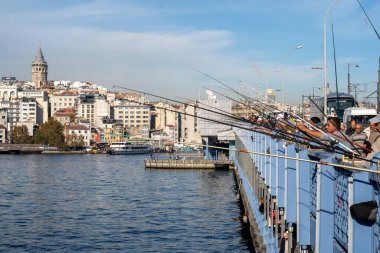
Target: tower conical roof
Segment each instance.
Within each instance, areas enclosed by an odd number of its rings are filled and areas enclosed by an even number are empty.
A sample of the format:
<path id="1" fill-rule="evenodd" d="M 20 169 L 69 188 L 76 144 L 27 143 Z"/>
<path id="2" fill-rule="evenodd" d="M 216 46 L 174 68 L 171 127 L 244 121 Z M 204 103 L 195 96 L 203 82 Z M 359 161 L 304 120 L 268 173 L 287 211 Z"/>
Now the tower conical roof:
<path id="1" fill-rule="evenodd" d="M 45 63 L 44 57 L 41 49 L 41 47 L 40 45 L 37 51 L 36 57 L 35 58 L 35 62 L 43 62 Z"/>

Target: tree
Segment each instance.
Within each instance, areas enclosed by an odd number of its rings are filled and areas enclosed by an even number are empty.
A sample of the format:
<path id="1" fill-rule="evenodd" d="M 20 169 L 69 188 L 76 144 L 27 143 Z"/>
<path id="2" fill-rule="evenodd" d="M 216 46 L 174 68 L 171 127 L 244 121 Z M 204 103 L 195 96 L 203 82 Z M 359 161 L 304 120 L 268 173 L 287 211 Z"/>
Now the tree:
<path id="1" fill-rule="evenodd" d="M 43 144 L 58 147 L 63 147 L 64 145 L 64 141 L 63 128 L 62 124 L 53 118 L 49 118 L 49 120 L 41 125 L 36 134 L 35 139 L 35 143 L 39 144 Z"/>
<path id="2" fill-rule="evenodd" d="M 16 144 L 29 144 L 32 142 L 32 138 L 29 134 L 27 127 L 24 125 L 20 126 L 17 126 L 13 128 L 12 135 L 12 142 Z"/>

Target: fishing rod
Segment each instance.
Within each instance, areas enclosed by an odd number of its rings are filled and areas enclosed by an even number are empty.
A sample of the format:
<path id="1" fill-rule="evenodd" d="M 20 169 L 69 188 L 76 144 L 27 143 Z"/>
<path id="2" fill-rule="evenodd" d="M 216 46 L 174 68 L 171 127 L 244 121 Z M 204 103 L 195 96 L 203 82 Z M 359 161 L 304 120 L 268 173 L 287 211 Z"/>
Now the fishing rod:
<path id="1" fill-rule="evenodd" d="M 232 88 L 228 85 L 212 76 L 206 73 L 199 70 L 193 69 L 194 70 L 212 79 L 226 87 L 230 90 L 241 96 L 246 98 L 247 97 L 238 92 L 234 89 Z M 301 119 L 301 120 L 306 122 L 305 120 Z M 290 126 L 294 127 L 296 126 L 292 125 Z M 284 112 L 285 114 L 285 111 L 281 111 Z M 312 138 L 316 139 L 313 137 L 312 137 Z M 260 93 L 263 95 L 261 92 Z M 258 92 L 257 90 L 256 92 Z"/>
<path id="2" fill-rule="evenodd" d="M 156 108 L 173 112 L 179 113 L 183 115 L 190 116 L 196 118 L 202 119 L 207 121 L 221 124 L 245 130 L 267 135 L 277 139 L 279 135 L 271 134 L 271 133 L 260 130 L 258 128 L 246 127 L 241 126 L 236 124 L 230 123 L 225 122 L 200 116 L 174 110 L 163 107 L 158 106 L 149 104 L 142 102 L 125 99 L 126 100 L 130 102 L 136 103 L 138 104 Z M 288 138 L 290 137 L 285 138 L 283 137 L 282 139 L 298 143 L 304 145 L 310 145 L 310 143 L 292 139 Z M 312 146 L 316 149 L 317 147 Z"/>
<path id="3" fill-rule="evenodd" d="M 245 97 L 245 96 L 238 92 L 234 89 L 232 88 L 228 85 L 222 82 L 208 74 L 198 70 L 196 70 L 200 73 L 207 76 L 208 77 L 216 81 L 229 89 L 233 91 L 239 95 L 243 97 Z M 344 148 L 353 153 L 354 153 L 352 149 L 349 148 L 345 145 L 339 141 L 333 138 L 332 139 L 330 135 L 326 135 L 328 136 L 334 141 L 336 142 Z M 361 154 L 361 152 L 356 149 L 347 138 L 340 130 L 338 130 L 346 139 L 346 141 L 348 141 L 358 153 L 360 156 Z M 303 119 L 299 117 L 298 118 L 298 119 L 304 122 L 308 122 Z M 287 113 L 289 112 L 283 111 L 285 114 L 285 112 Z M 295 127 L 293 124 L 292 127 Z M 338 127 L 335 128 L 339 129 Z M 302 132 L 305 134 L 303 131 Z M 326 134 L 325 132 L 324 134 Z"/>
<path id="4" fill-rule="evenodd" d="M 313 136 L 311 136 L 306 133 L 303 133 L 311 139 L 316 143 L 320 145 L 320 146 L 324 146 L 324 149 L 331 151 L 335 151 L 331 147 L 322 142 L 317 138 Z M 213 91 L 214 92 L 223 96 L 227 98 L 235 101 L 239 103 L 241 102 L 235 100 L 220 93 Z M 286 125 L 287 125 L 293 128 L 296 128 L 296 126 L 286 121 L 285 120 Z M 269 114 L 268 113 L 268 110 L 264 107 L 264 112 L 260 112 L 265 115 Z M 264 104 L 256 100 L 259 106 Z M 284 118 L 286 113 L 287 115 L 288 113 L 289 112 L 280 111 L 280 112 L 284 113 Z M 300 136 L 298 135 L 294 136 L 293 134 L 293 137 L 300 138 Z M 282 132 L 282 134 L 284 134 L 288 135 L 289 133 L 285 132 L 287 133 Z M 275 109 L 269 106 L 268 107 L 273 110 Z M 275 126 L 273 126 L 272 129 L 275 129 Z M 257 109 L 256 111 L 260 113 Z M 309 124 L 306 120 L 305 122 Z M 305 139 L 306 141 L 306 138 L 302 138 Z M 211 88 L 210 90 L 212 91 Z M 273 114 L 273 111 L 272 112 Z"/>
<path id="5" fill-rule="evenodd" d="M 334 149 L 322 142 L 317 138 L 313 136 L 309 136 L 308 134 L 304 133 L 305 134 L 310 138 L 308 139 L 298 135 L 290 134 L 295 138 L 300 138 L 300 137 L 305 140 L 309 141 L 309 139 L 311 139 L 315 142 L 313 143 L 319 144 L 319 145 L 324 147 L 324 149 L 330 151 L 330 152 L 334 152 Z M 275 126 L 272 126 L 270 130 L 274 131 L 281 132 L 282 135 L 289 135 L 289 133 L 287 132 L 285 132 L 275 128 Z M 238 103 L 242 103 L 241 102 L 236 100 L 221 93 L 219 93 L 210 89 L 212 91 L 216 93 L 217 94 L 221 95 Z M 265 115 L 269 114 L 266 111 L 264 112 L 260 112 Z M 295 128 L 295 126 L 294 125 L 290 125 L 291 127 Z M 263 104 L 259 102 L 258 105 Z M 260 113 L 257 109 L 256 111 Z M 272 108 L 270 109 L 275 109 L 273 108 Z M 288 125 L 289 126 L 289 122 Z M 265 110 L 265 107 L 264 109 Z"/>
<path id="6" fill-rule="evenodd" d="M 341 164 L 319 161 L 312 160 L 286 156 L 282 155 L 264 153 L 260 152 L 251 151 L 244 149 L 229 148 L 200 144 L 196 144 L 194 145 L 205 146 L 215 149 L 227 150 L 231 150 L 242 153 L 253 154 L 267 156 L 271 157 L 282 158 L 292 160 L 311 163 L 321 165 L 337 167 L 345 169 L 348 169 L 358 171 L 380 174 L 380 170 L 372 170 L 367 168 L 350 166 Z"/>
<path id="7" fill-rule="evenodd" d="M 335 127 L 347 142 L 353 147 L 355 151 L 357 151 L 360 156 L 361 154 L 361 153 L 353 144 L 348 138 L 340 129 L 340 126 L 338 126 L 332 121 L 330 121 Z M 329 134 L 325 134 L 327 133 L 324 134 L 330 138 L 330 139 L 334 141 L 338 141 L 342 147 L 344 147 L 350 151 L 354 153 L 353 150 L 347 147 L 341 143 L 336 139 L 334 138 Z M 309 99 L 317 108 L 323 115 L 324 117 L 328 118 L 327 116 L 315 102 L 309 95 Z M 315 129 L 319 129 L 317 128 L 315 127 Z M 337 101 L 338 103 L 340 102 L 338 101 Z"/>
<path id="8" fill-rule="evenodd" d="M 308 141 L 303 141 L 296 138 L 291 138 L 288 136 L 280 136 L 267 131 L 263 131 L 263 126 L 259 125 L 257 125 L 259 126 L 254 128 L 250 127 L 244 127 L 236 124 L 228 123 L 208 118 L 202 117 L 198 115 L 188 114 L 190 113 L 181 112 L 177 110 L 173 110 L 163 107 L 153 105 L 142 102 L 135 101 L 127 99 L 126 98 L 127 101 L 151 107 L 169 111 L 179 113 L 196 118 L 202 119 L 207 121 L 221 124 L 225 125 L 252 132 L 255 132 L 261 134 L 266 135 L 275 139 L 279 139 L 278 138 L 295 143 L 296 143 L 312 148 L 320 148 L 320 146 L 316 146 L 311 143 Z M 359 159 L 372 163 L 373 161 L 365 159 Z M 346 155 L 348 153 L 344 153 L 335 151 L 337 153 Z M 123 88 L 125 87 L 120 87 Z M 329 149 L 324 149 L 327 150 Z"/>
<path id="9" fill-rule="evenodd" d="M 193 69 L 196 71 L 214 80 L 231 90 L 243 97 L 245 97 L 245 96 L 238 92 L 234 89 L 232 88 L 228 85 L 212 76 L 206 73 L 199 70 Z M 353 153 L 356 153 L 351 149 L 349 148 L 339 141 L 335 139 L 332 138 L 332 140 L 336 142 L 344 148 Z M 361 154 L 357 149 L 356 150 L 359 153 L 357 154 Z M 302 121 L 306 122 L 305 120 L 301 119 Z M 332 137 L 328 135 L 330 138 Z M 355 147 L 353 148 L 355 149 Z"/>
<path id="10" fill-rule="evenodd" d="M 187 103 L 182 102 L 178 100 L 173 99 L 157 95 L 143 91 L 141 91 L 134 89 L 124 87 L 115 85 L 112 87 L 115 87 L 131 91 L 148 95 L 154 97 L 158 98 L 163 99 L 188 106 L 195 108 L 196 108 L 210 112 L 215 113 L 219 115 L 231 118 L 236 120 L 243 121 L 250 123 L 250 121 L 240 117 L 238 117 L 235 115 L 233 115 L 205 108 Z"/>

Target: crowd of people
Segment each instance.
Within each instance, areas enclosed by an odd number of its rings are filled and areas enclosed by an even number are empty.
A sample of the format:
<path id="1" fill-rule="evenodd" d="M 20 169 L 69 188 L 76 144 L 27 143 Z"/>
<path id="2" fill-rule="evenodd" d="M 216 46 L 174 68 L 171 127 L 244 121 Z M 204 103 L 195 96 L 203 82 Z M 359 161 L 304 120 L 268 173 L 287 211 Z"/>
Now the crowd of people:
<path id="1" fill-rule="evenodd" d="M 353 151 L 360 154 L 360 157 L 370 159 L 373 157 L 376 152 L 380 152 L 380 114 L 369 120 L 369 125 L 364 130 L 362 122 L 355 118 L 351 119 L 350 126 L 348 127 L 341 123 L 338 117 L 329 117 L 326 126 L 322 124 L 320 119 L 315 117 L 310 119 L 310 123 L 317 128 L 318 128 L 324 131 L 320 131 L 307 127 L 303 122 L 297 122 L 297 128 L 308 135 L 324 140 L 330 140 L 334 139 L 336 140 Z"/>

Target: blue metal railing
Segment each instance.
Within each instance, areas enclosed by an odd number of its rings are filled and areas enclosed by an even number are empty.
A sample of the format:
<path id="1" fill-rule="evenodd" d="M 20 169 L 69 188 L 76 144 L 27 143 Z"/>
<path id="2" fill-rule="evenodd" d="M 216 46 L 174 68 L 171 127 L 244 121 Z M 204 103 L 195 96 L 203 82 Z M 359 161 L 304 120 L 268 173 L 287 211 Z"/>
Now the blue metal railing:
<path id="1" fill-rule="evenodd" d="M 253 151 L 250 153 L 236 151 L 235 160 L 239 168 L 238 171 L 244 186 L 249 192 L 250 206 L 258 224 L 268 252 L 278 252 L 278 240 L 285 230 L 294 231 L 293 237 L 299 247 L 316 252 L 379 252 L 380 234 L 379 211 L 378 220 L 374 225 L 370 225 L 357 222 L 350 214 L 349 207 L 354 204 L 372 200 L 380 201 L 378 182 L 380 177 L 373 177 L 374 173 L 362 172 L 339 168 L 324 164 L 317 164 L 299 160 L 286 159 L 274 155 L 296 158 L 329 162 L 336 164 L 343 164 L 338 155 L 320 150 L 310 150 L 295 144 L 273 139 L 264 135 L 243 130 L 238 130 L 235 144 L 237 150 L 244 150 Z M 260 199 L 264 199 L 265 212 L 261 213 L 258 208 Z M 376 165 L 372 165 L 371 169 L 376 170 Z"/>

